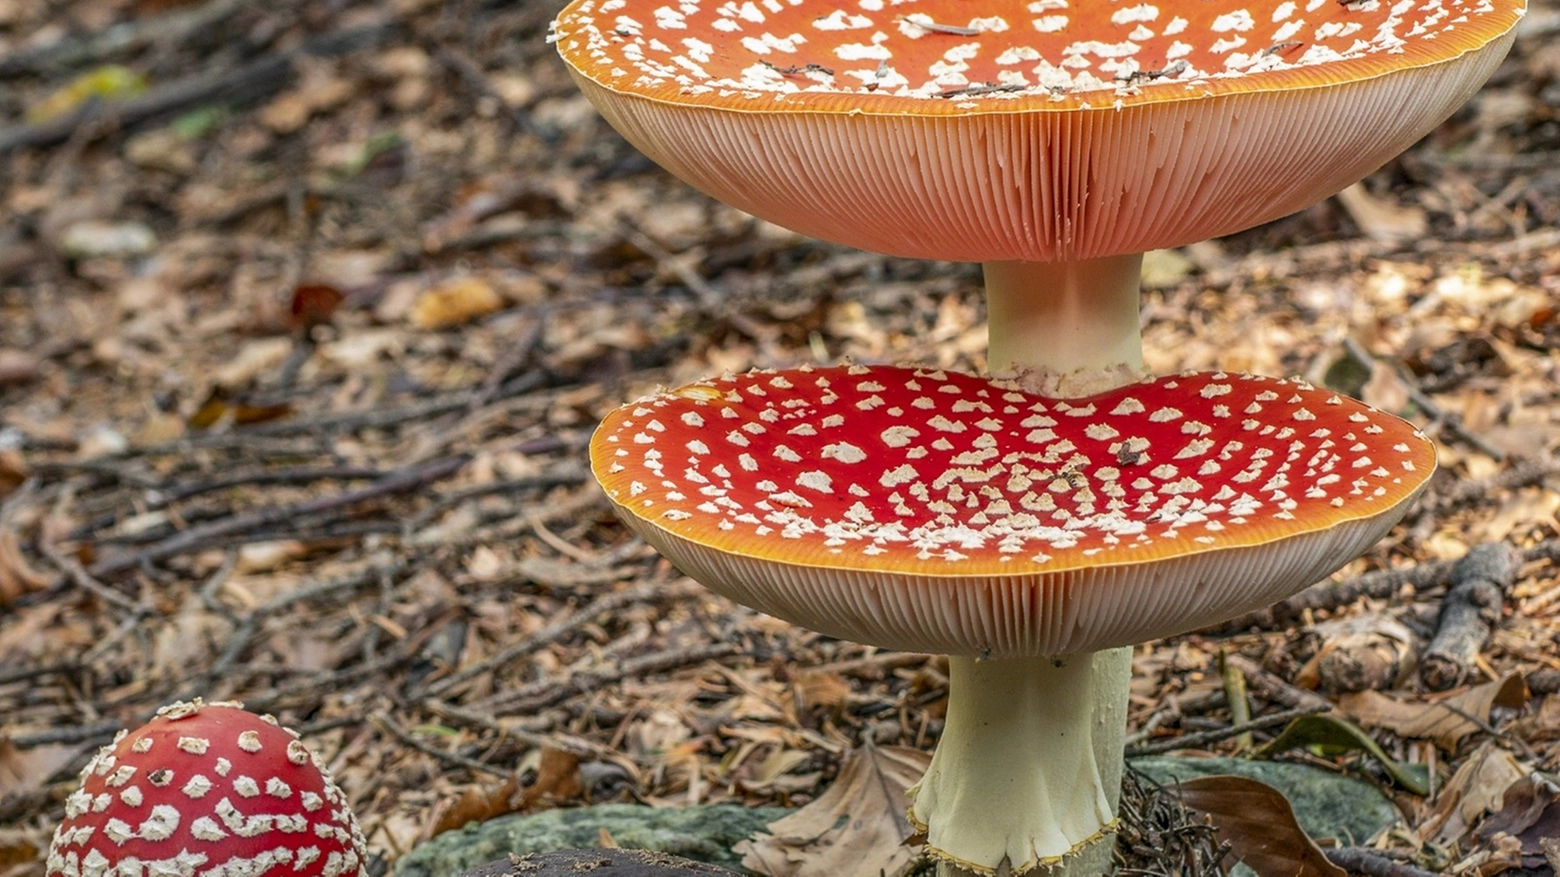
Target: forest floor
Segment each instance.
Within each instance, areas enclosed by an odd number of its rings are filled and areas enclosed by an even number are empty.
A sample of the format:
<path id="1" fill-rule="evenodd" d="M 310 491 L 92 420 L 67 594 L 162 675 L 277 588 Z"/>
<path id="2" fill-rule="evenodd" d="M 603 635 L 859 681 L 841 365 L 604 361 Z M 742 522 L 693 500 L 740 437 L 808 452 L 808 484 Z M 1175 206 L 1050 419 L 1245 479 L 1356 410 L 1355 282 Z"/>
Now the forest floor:
<path id="1" fill-rule="evenodd" d="M 95 748 L 174 699 L 240 700 L 303 731 L 355 804 L 378 869 L 435 832 L 498 813 L 605 800 L 806 804 L 833 782 L 845 753 L 864 742 L 928 751 L 937 738 L 946 694 L 946 660 L 834 641 L 731 604 L 689 581 L 619 525 L 584 464 L 592 427 L 614 406 L 658 387 L 751 367 L 859 360 L 981 370 L 986 336 L 978 267 L 891 259 L 808 240 L 701 197 L 621 141 L 578 93 L 545 39 L 553 4 L 358 0 L 0 0 L 0 776 L 0 876 L 35 877 L 76 772 Z M 1139 647 L 1129 719 L 1134 747 L 1234 753 L 1281 730 L 1262 718 L 1319 710 L 1369 732 L 1380 752 L 1285 756 L 1378 781 L 1403 811 L 1404 827 L 1368 844 L 1384 858 L 1443 873 L 1552 873 L 1560 827 L 1560 550 L 1560 4 L 1536 0 L 1509 59 L 1463 111 L 1345 196 L 1241 234 L 1147 259 L 1144 345 L 1154 372 L 1215 368 L 1308 377 L 1410 418 L 1435 438 L 1443 469 L 1409 518 L 1328 586 L 1241 623 Z M 1472 548 L 1504 559 L 1498 624 L 1477 659 L 1429 682 L 1413 667 Z M 1256 730 L 1233 724 L 1229 690 L 1243 680 Z"/>

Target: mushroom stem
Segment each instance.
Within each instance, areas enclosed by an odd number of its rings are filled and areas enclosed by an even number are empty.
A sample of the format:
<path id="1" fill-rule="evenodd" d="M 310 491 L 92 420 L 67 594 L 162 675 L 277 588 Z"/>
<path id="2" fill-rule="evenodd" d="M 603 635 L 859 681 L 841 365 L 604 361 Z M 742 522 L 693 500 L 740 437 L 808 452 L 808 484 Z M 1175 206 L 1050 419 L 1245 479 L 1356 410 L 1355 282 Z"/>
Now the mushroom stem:
<path id="1" fill-rule="evenodd" d="M 1057 398 L 1091 395 L 1144 377 L 1139 316 L 1139 294 L 1142 254 L 1134 254 L 1060 262 L 994 261 L 984 263 L 988 308 L 989 355 L 987 368 L 994 377 L 1016 377 L 1027 389 Z"/>
<path id="2" fill-rule="evenodd" d="M 1130 647 L 1061 658 L 982 659 L 950 657 L 950 693 L 945 727 L 926 776 L 913 790 L 911 818 L 927 830 L 929 850 L 942 861 L 939 877 L 1031 873 L 1057 877 L 1092 877 L 1109 872 L 1123 761 L 1125 710 L 1131 667 Z"/>

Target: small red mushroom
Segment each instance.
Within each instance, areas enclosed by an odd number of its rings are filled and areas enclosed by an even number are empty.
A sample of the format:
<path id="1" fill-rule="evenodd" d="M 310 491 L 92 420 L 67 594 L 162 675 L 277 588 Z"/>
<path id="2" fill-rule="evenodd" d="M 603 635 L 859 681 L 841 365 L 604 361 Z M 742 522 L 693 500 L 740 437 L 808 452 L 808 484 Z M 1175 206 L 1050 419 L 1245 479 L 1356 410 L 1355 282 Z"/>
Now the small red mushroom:
<path id="1" fill-rule="evenodd" d="M 298 877 L 359 877 L 365 862 L 363 837 L 342 793 L 296 733 L 279 725 L 274 718 L 245 711 L 237 705 L 196 701 L 163 707 L 152 721 L 104 746 L 82 772 L 82 787 L 66 800 L 66 816 L 54 835 L 47 861 L 47 877 L 141 877 L 147 875 L 262 877 L 273 872 Z"/>

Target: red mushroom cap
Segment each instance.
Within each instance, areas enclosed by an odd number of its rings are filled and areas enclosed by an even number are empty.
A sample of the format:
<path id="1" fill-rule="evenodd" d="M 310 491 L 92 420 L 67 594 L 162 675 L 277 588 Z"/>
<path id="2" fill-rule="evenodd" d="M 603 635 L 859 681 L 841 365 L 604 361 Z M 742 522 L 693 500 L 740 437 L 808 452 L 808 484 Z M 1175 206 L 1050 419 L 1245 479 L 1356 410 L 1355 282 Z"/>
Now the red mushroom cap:
<path id="1" fill-rule="evenodd" d="M 66 816 L 54 835 L 47 862 L 48 877 L 131 877 L 202 874 L 253 877 L 269 874 L 299 877 L 358 877 L 365 862 L 363 837 L 342 793 L 298 736 L 269 717 L 250 713 L 233 704 L 204 704 L 200 700 L 163 707 L 152 721 L 104 747 L 82 772 L 82 787 L 66 800 Z"/>
<path id="2" fill-rule="evenodd" d="M 1323 577 L 1364 550 L 1394 524 L 1436 466 L 1433 445 L 1411 425 L 1346 397 L 1293 380 L 1199 372 L 1152 380 L 1082 399 L 1058 400 L 1032 395 L 1004 382 L 940 371 L 854 366 L 748 373 L 657 394 L 609 414 L 592 441 L 592 469 L 629 524 L 691 576 L 735 600 L 822 632 L 879 646 L 959 654 L 1005 656 L 1064 654 L 1130 644 L 1215 622 L 1271 602 Z"/>
<path id="3" fill-rule="evenodd" d="M 805 234 L 896 255 L 969 261 L 1092 258 L 1183 244 L 1256 225 L 1317 202 L 1357 180 L 1412 144 L 1470 96 L 1506 54 L 1526 0 L 1200 0 L 1190 3 L 1041 0 L 1029 3 L 973 4 L 960 0 L 859 0 L 847 3 L 798 0 L 575 0 L 559 14 L 554 33 L 560 52 L 587 96 L 632 143 L 685 181 L 725 202 Z"/>

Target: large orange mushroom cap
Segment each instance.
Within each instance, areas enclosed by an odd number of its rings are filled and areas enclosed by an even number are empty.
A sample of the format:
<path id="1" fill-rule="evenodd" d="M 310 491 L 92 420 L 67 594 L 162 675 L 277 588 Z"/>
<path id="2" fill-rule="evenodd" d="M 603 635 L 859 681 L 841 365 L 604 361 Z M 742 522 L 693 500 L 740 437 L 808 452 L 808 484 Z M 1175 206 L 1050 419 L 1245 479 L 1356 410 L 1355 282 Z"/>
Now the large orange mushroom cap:
<path id="1" fill-rule="evenodd" d="M 974 4 L 964 0 L 822 3 L 799 0 L 575 0 L 559 15 L 553 36 L 585 93 L 632 143 L 694 186 L 749 212 L 810 235 L 896 255 L 976 261 L 1092 258 L 1178 245 L 1250 227 L 1319 201 L 1375 169 L 1444 119 L 1488 77 L 1510 46 L 1525 0 L 1210 0 L 1170 4 L 1069 0 Z"/>
<path id="2" fill-rule="evenodd" d="M 695 579 L 740 602 L 840 638 L 906 650 L 1011 657 L 1089 652 L 1174 634 L 1267 604 L 1323 577 L 1379 539 L 1423 488 L 1435 467 L 1433 445 L 1409 423 L 1305 382 L 1217 373 L 1194 373 L 1146 381 L 1082 399 L 1051 400 L 998 381 L 940 371 L 854 366 L 754 372 L 656 394 L 609 414 L 591 443 L 594 473 L 630 525 Z"/>

